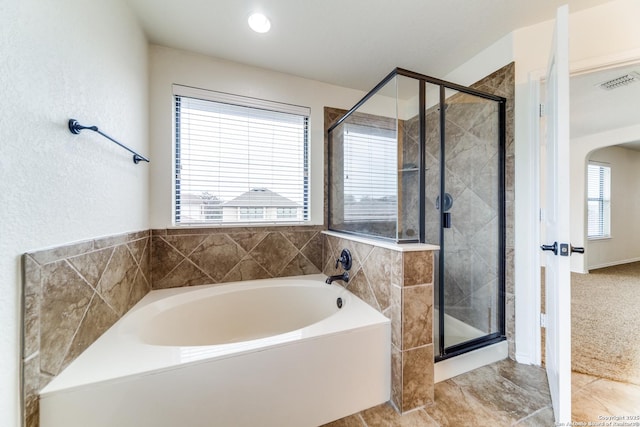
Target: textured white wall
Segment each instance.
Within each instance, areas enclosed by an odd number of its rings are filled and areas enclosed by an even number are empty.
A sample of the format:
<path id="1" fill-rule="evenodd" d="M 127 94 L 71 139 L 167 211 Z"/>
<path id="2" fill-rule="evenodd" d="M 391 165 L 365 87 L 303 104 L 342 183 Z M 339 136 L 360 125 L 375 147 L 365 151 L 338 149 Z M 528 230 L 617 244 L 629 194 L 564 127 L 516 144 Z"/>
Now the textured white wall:
<path id="1" fill-rule="evenodd" d="M 21 280 L 20 257 L 23 252 L 90 238 L 148 228 L 148 164 L 134 165 L 128 153 L 90 130 L 74 136 L 66 128 L 67 120 L 72 117 L 87 125 L 97 125 L 106 133 L 139 150 L 144 154 L 148 153 L 147 43 L 133 15 L 122 0 L 60 0 L 56 1 L 24 0 L 0 0 L 0 91 L 3 106 L 0 116 L 0 192 L 1 196 L 0 243 L 0 426 L 19 427 L 19 377 Z"/>
<path id="2" fill-rule="evenodd" d="M 311 183 L 311 219 L 313 224 L 323 224 L 323 149 L 324 145 L 323 110 L 324 106 L 349 109 L 366 93 L 303 78 L 217 59 L 184 51 L 157 46 L 150 46 L 150 138 L 153 143 L 151 155 L 155 160 L 151 165 L 151 227 L 156 228 L 172 227 L 173 143 L 173 106 L 172 83 L 304 106 L 311 107 L 311 144 L 310 161 Z M 387 107 L 380 111 L 388 111 Z"/>

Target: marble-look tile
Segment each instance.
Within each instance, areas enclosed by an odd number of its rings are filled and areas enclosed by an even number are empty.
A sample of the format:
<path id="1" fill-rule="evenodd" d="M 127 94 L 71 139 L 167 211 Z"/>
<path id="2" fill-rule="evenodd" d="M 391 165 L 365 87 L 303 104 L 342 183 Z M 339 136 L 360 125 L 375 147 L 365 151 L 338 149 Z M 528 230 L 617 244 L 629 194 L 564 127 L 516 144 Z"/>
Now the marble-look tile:
<path id="1" fill-rule="evenodd" d="M 232 239 L 246 251 L 249 252 L 269 234 L 268 232 L 245 232 L 241 233 L 228 233 L 228 236 Z"/>
<path id="2" fill-rule="evenodd" d="M 170 245 L 184 256 L 187 257 L 206 239 L 207 235 L 170 235 L 165 237 L 162 239 Z"/>
<path id="3" fill-rule="evenodd" d="M 277 276 L 288 263 L 295 257 L 298 252 L 295 246 L 279 232 L 274 232 L 265 237 L 250 253 L 253 258 L 259 264 L 273 276 Z"/>
<path id="4" fill-rule="evenodd" d="M 391 405 L 387 403 L 362 411 L 362 416 L 367 426 L 368 427 L 439 427 L 439 424 L 434 421 L 425 411 L 421 410 L 413 411 L 402 415 L 397 412 Z"/>
<path id="5" fill-rule="evenodd" d="M 115 246 L 126 244 L 130 239 L 129 233 L 125 233 L 121 234 L 104 237 L 99 238 L 94 240 L 94 249 L 102 249 Z"/>
<path id="6" fill-rule="evenodd" d="M 549 406 L 539 410 L 528 416 L 518 421 L 514 426 L 523 427 L 547 427 L 556 425 L 553 410 L 551 406 Z"/>
<path id="7" fill-rule="evenodd" d="M 391 340 L 393 345 L 399 349 L 403 349 L 402 334 L 402 288 L 395 285 L 390 285 L 390 303 L 388 308 L 382 313 L 391 320 Z"/>
<path id="8" fill-rule="evenodd" d="M 84 253 L 92 251 L 94 247 L 93 241 L 83 241 L 53 248 L 30 253 L 29 255 L 37 262 L 41 265 L 47 264 L 67 258 Z"/>
<path id="9" fill-rule="evenodd" d="M 272 276 L 249 255 L 246 255 L 222 280 L 221 282 L 231 282 L 247 280 L 251 280 L 271 278 Z"/>
<path id="10" fill-rule="evenodd" d="M 380 307 L 369 285 L 365 272 L 361 269 L 356 275 L 351 277 L 346 287 L 348 290 L 374 308 L 378 311 L 381 311 Z"/>
<path id="11" fill-rule="evenodd" d="M 79 327 L 75 335 L 61 366 L 62 369 L 74 360 L 109 328 L 117 321 L 120 316 L 113 311 L 97 294 L 94 294 L 86 314 Z"/>
<path id="12" fill-rule="evenodd" d="M 463 389 L 487 408 L 495 412 L 499 412 L 514 421 L 521 419 L 534 412 L 549 405 L 549 398 L 540 393 L 532 394 L 502 376 L 496 376 L 494 369 L 490 366 L 486 366 L 453 378 L 452 381 Z"/>
<path id="13" fill-rule="evenodd" d="M 371 250 L 369 255 L 364 262 L 363 267 L 376 298 L 380 306 L 381 310 L 385 310 L 390 304 L 390 286 L 394 284 L 398 285 L 402 284 L 402 253 L 397 251 L 388 250 L 380 247 L 376 247 Z"/>
<path id="14" fill-rule="evenodd" d="M 375 247 L 369 244 L 358 242 L 353 242 L 353 246 L 354 252 L 352 255 L 356 257 L 359 260 L 360 264 L 364 264 L 367 259 Z"/>
<path id="15" fill-rule="evenodd" d="M 150 243 L 150 239 L 147 237 L 144 238 L 128 242 L 127 245 L 132 255 L 136 261 L 139 265 L 144 262 L 144 258 L 147 247 Z"/>
<path id="16" fill-rule="evenodd" d="M 403 310 L 402 311 L 402 349 L 405 350 L 426 345 L 432 343 L 433 297 L 433 285 L 424 285 L 420 286 L 406 287 L 402 290 L 403 294 L 402 301 Z"/>
<path id="17" fill-rule="evenodd" d="M 151 276 L 151 284 L 155 289 L 155 283 L 161 280 L 181 262 L 185 257 L 165 241 L 162 237 L 154 236 L 151 242 L 150 262 Z"/>
<path id="18" fill-rule="evenodd" d="M 110 260 L 96 288 L 102 297 L 115 311 L 120 317 L 124 314 L 128 306 L 128 299 L 137 269 L 137 265 L 130 252 L 125 245 L 120 245 L 115 248 Z"/>
<path id="19" fill-rule="evenodd" d="M 317 268 L 319 272 L 323 270 L 323 238 L 321 233 L 317 232 L 301 249 L 300 252 Z"/>
<path id="20" fill-rule="evenodd" d="M 64 357 L 76 331 L 86 312 L 94 292 L 91 288 L 71 267 L 66 261 L 60 261 L 43 266 L 43 289 L 40 320 L 41 328 L 40 351 L 40 362 L 42 371 L 55 375 L 59 373 Z"/>
<path id="21" fill-rule="evenodd" d="M 510 426 L 515 420 L 505 416 L 502 412 L 494 411 L 478 401 L 461 387 L 449 380 L 435 384 L 435 405 L 425 407 L 424 410 L 442 427 L 477 426 Z"/>
<path id="22" fill-rule="evenodd" d="M 403 400 L 403 382 L 402 359 L 402 351 L 393 345 L 391 347 L 391 400 L 396 408 L 402 408 Z"/>
<path id="23" fill-rule="evenodd" d="M 22 362 L 23 381 L 22 385 L 23 389 L 23 397 L 24 401 L 23 411 L 24 427 L 38 427 L 39 423 L 39 398 L 38 393 L 41 389 L 40 380 L 40 360 L 37 355 Z"/>
<path id="24" fill-rule="evenodd" d="M 41 272 L 42 268 L 29 255 L 25 254 L 22 258 L 23 276 L 22 302 L 23 324 L 22 357 L 25 358 L 38 351 L 40 347 L 40 308 L 42 295 L 41 278 Z"/>
<path id="25" fill-rule="evenodd" d="M 280 233 L 288 240 L 299 250 L 303 248 L 313 237 L 315 237 L 318 232 L 314 230 L 309 231 L 287 231 Z"/>
<path id="26" fill-rule="evenodd" d="M 542 402 L 549 401 L 550 395 L 546 373 L 545 369 L 538 366 L 521 364 L 509 359 L 505 359 L 489 366 L 497 373 L 497 374 L 523 389 L 531 396 L 535 396 Z"/>
<path id="27" fill-rule="evenodd" d="M 136 276 L 134 280 L 128 300 L 127 311 L 140 301 L 151 289 L 150 285 L 147 281 L 142 273 L 142 269 L 138 269 Z"/>
<path id="28" fill-rule="evenodd" d="M 434 362 L 433 345 L 428 345 L 423 347 L 402 351 L 403 389 L 402 394 L 402 413 L 432 403 L 434 398 Z"/>
<path id="29" fill-rule="evenodd" d="M 29 254 L 24 254 L 22 258 L 23 276 L 24 289 L 23 290 L 23 295 L 41 295 L 41 267 Z"/>
<path id="30" fill-rule="evenodd" d="M 329 423 L 321 426 L 322 427 L 367 427 L 362 421 L 362 420 L 358 414 L 354 414 L 356 415 L 351 415 Z"/>
<path id="31" fill-rule="evenodd" d="M 505 325 L 506 329 L 507 337 L 515 337 L 515 295 L 507 293 L 505 295 L 505 320 L 506 324 Z"/>
<path id="32" fill-rule="evenodd" d="M 429 251 L 402 252 L 403 264 L 403 284 L 405 287 L 419 284 L 429 284 L 433 283 L 433 252 Z"/>
<path id="33" fill-rule="evenodd" d="M 164 289 L 176 287 L 192 286 L 217 283 L 201 269 L 188 259 L 185 259 L 175 267 L 170 273 L 160 280 L 154 282 L 153 287 L 155 289 Z"/>
<path id="34" fill-rule="evenodd" d="M 310 261 L 301 253 L 298 253 L 280 273 L 280 276 L 285 277 L 320 273 L 320 270 Z"/>
<path id="35" fill-rule="evenodd" d="M 91 286 L 95 288 L 103 274 L 114 251 L 114 248 L 108 248 L 95 251 L 69 258 L 68 261 L 84 278 Z"/>
<path id="36" fill-rule="evenodd" d="M 147 243 L 144 248 L 139 260 L 139 268 L 143 275 L 145 280 L 150 287 L 152 283 L 151 270 L 151 260 L 150 256 L 151 252 L 151 238 L 146 238 Z"/>
<path id="37" fill-rule="evenodd" d="M 225 234 L 210 234 L 192 253 L 189 258 L 192 262 L 206 273 L 217 282 L 221 281 L 237 264 L 246 255 L 246 251 Z"/>
<path id="38" fill-rule="evenodd" d="M 495 217 L 496 213 L 490 204 L 489 204 L 470 189 L 467 188 L 454 200 L 456 210 L 452 212 L 452 224 L 465 236 L 473 236 L 479 230 L 484 227 Z"/>
<path id="39" fill-rule="evenodd" d="M 31 294 L 23 296 L 23 342 L 22 357 L 24 358 L 29 356 L 38 351 L 40 347 L 40 314 L 41 296 L 36 294 Z"/>

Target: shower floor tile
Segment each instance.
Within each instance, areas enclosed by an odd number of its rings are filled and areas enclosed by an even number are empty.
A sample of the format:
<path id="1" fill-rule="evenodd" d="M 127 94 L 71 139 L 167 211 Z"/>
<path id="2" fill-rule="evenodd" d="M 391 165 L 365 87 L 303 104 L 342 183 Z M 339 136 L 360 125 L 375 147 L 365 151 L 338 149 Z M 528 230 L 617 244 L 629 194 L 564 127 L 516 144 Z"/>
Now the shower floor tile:
<path id="1" fill-rule="evenodd" d="M 543 368 L 520 364 L 507 359 L 461 375 L 435 385 L 435 401 L 433 405 L 400 415 L 387 403 L 327 424 L 322 427 L 433 427 L 486 426 L 551 427 L 555 425 L 546 375 Z M 574 372 L 572 376 L 572 417 L 575 422 L 602 422 L 602 417 L 633 415 L 640 416 L 640 386 L 612 381 Z"/>

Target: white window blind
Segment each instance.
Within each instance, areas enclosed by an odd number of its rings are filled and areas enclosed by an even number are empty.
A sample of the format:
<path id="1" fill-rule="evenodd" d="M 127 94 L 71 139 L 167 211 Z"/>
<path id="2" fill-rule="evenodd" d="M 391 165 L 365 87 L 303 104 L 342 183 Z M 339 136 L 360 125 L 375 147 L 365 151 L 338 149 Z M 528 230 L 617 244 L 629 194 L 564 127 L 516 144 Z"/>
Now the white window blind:
<path id="1" fill-rule="evenodd" d="M 352 222 L 395 221 L 397 217 L 397 143 L 395 130 L 389 130 L 359 125 L 347 124 L 344 128 L 344 222 Z"/>
<path id="2" fill-rule="evenodd" d="M 610 167 L 593 163 L 588 164 L 588 197 L 587 201 L 588 209 L 588 238 L 602 238 L 610 236 L 610 189 L 611 185 L 610 181 L 611 171 Z"/>
<path id="3" fill-rule="evenodd" d="M 300 222 L 309 221 L 309 185 L 308 168 L 309 108 L 174 85 L 175 113 L 175 221 L 176 225 L 241 223 Z M 282 215 L 284 208 L 289 215 Z"/>

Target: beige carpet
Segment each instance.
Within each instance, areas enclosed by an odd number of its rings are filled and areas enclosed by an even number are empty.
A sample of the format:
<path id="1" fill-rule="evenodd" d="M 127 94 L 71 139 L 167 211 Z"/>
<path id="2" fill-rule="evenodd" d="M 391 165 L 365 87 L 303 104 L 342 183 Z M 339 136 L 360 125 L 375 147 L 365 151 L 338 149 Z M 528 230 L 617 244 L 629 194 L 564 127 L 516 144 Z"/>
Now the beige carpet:
<path id="1" fill-rule="evenodd" d="M 572 273 L 572 369 L 576 371 L 604 378 L 632 383 L 640 385 L 640 262 L 594 270 L 587 275 Z"/>

